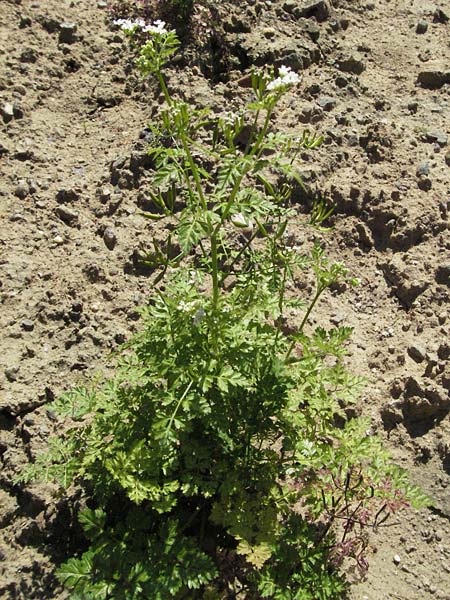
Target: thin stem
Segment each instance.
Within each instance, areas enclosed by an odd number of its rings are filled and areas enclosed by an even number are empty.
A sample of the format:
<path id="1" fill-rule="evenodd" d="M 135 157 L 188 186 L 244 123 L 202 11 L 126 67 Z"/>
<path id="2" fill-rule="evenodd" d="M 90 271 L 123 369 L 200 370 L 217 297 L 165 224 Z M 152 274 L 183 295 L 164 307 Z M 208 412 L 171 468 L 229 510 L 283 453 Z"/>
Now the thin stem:
<path id="1" fill-rule="evenodd" d="M 253 166 L 243 170 L 240 174 L 233 187 L 228 201 L 222 214 L 221 220 L 217 225 L 214 231 L 215 235 L 228 217 L 233 203 L 238 192 L 244 176 L 254 167 Z M 247 145 L 244 156 L 252 157 L 256 155 L 257 153 L 262 151 L 260 148 L 261 143 L 265 136 L 267 131 L 274 106 L 268 106 L 267 112 L 264 124 L 257 138 L 250 151 L 248 152 L 250 146 L 248 143 Z"/>
<path id="2" fill-rule="evenodd" d="M 188 385 L 186 389 L 179 400 L 175 409 L 170 418 L 167 428 L 166 427 L 165 437 L 166 441 L 172 426 L 173 422 L 180 407 L 190 390 L 194 382 L 192 380 Z"/>
<path id="3" fill-rule="evenodd" d="M 302 332 L 315 305 L 323 292 L 327 288 L 319 287 L 312 301 L 305 314 L 301 324 L 299 328 L 298 333 Z M 286 355 L 285 360 L 286 361 L 288 360 L 296 344 L 296 340 L 294 339 L 289 347 L 288 351 Z"/>
<path id="4" fill-rule="evenodd" d="M 157 74 L 160 86 L 164 94 L 165 99 L 168 104 L 172 106 L 172 100 L 168 91 L 168 89 L 161 71 L 157 71 Z"/>

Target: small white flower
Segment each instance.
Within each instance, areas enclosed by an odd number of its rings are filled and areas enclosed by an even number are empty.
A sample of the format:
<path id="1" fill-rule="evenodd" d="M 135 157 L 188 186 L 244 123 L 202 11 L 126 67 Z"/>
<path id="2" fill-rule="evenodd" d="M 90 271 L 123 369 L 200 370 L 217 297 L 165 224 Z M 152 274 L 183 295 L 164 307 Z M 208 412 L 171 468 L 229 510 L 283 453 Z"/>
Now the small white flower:
<path id="1" fill-rule="evenodd" d="M 153 24 L 151 24 L 143 26 L 143 32 L 147 33 L 163 35 L 169 33 L 167 29 L 165 27 L 166 23 L 164 21 L 160 20 L 156 20 Z"/>
<path id="2" fill-rule="evenodd" d="M 132 19 L 116 19 L 113 24 L 120 26 L 122 30 L 128 33 L 134 33 L 136 29 L 145 27 L 145 21 L 142 19 L 130 20 Z"/>
<path id="3" fill-rule="evenodd" d="M 301 78 L 297 73 L 293 72 L 291 68 L 287 66 L 282 65 L 279 69 L 277 78 L 273 80 L 267 85 L 267 89 L 270 91 L 278 90 L 287 86 L 296 84 L 300 82 Z"/>
<path id="4" fill-rule="evenodd" d="M 237 227 L 245 230 L 250 231 L 253 229 L 253 223 L 246 217 L 241 213 L 238 213 L 231 216 L 231 222 Z"/>
<path id="5" fill-rule="evenodd" d="M 183 312 L 192 312 L 197 305 L 199 303 L 196 301 L 186 302 L 182 300 L 183 301 L 180 301 L 177 307 L 177 309 Z"/>

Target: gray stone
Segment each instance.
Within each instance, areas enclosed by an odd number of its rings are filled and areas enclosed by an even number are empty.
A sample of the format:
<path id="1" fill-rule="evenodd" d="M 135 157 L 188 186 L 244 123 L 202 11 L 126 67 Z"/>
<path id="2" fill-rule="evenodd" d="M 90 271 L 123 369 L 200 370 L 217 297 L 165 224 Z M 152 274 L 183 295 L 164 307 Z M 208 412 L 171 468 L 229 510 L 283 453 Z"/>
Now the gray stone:
<path id="1" fill-rule="evenodd" d="M 430 191 L 432 187 L 432 182 L 430 178 L 425 176 L 422 176 L 418 178 L 417 184 L 419 189 L 426 192 Z"/>
<path id="2" fill-rule="evenodd" d="M 79 192 L 72 188 L 62 188 L 57 191 L 56 196 L 56 200 L 60 203 L 71 203 L 79 200 L 80 196 Z"/>
<path id="3" fill-rule="evenodd" d="M 345 55 L 338 59 L 337 64 L 338 69 L 343 72 L 351 73 L 359 75 L 365 70 L 365 63 L 363 57 L 359 53 L 355 52 L 353 54 Z"/>
<path id="4" fill-rule="evenodd" d="M 436 281 L 439 283 L 447 286 L 450 287 L 450 263 L 445 263 L 438 266 L 436 273 Z"/>
<path id="5" fill-rule="evenodd" d="M 21 328 L 25 331 L 29 331 L 27 332 L 33 331 L 34 327 L 34 323 L 32 320 L 28 319 L 25 319 L 21 321 Z"/>
<path id="6" fill-rule="evenodd" d="M 30 188 L 26 181 L 20 181 L 16 187 L 14 191 L 15 196 L 16 196 L 21 199 L 25 199 L 29 194 L 30 192 Z"/>
<path id="7" fill-rule="evenodd" d="M 29 27 L 32 25 L 32 21 L 30 17 L 28 16 L 22 16 L 20 19 L 19 26 L 20 28 L 24 28 Z"/>
<path id="8" fill-rule="evenodd" d="M 109 250 L 113 250 L 117 242 L 117 237 L 113 228 L 109 227 L 107 227 L 104 232 L 103 235 L 103 239 L 106 246 Z"/>
<path id="9" fill-rule="evenodd" d="M 440 88 L 446 84 L 450 83 L 450 71 L 437 68 L 433 68 L 429 68 L 424 70 L 419 73 L 417 81 L 422 87 L 430 89 L 436 89 Z"/>
<path id="10" fill-rule="evenodd" d="M 76 37 L 77 25 L 73 23 L 64 22 L 59 24 L 59 43 L 71 44 L 76 41 Z"/>
<path id="11" fill-rule="evenodd" d="M 323 110 L 327 112 L 331 111 L 337 104 L 337 99 L 333 97 L 329 96 L 321 96 L 317 99 L 317 103 L 319 107 Z"/>
<path id="12" fill-rule="evenodd" d="M 9 382 L 13 382 L 17 380 L 17 377 L 19 372 L 19 368 L 16 366 L 12 367 L 10 367 L 6 368 L 4 372 L 6 378 Z"/>
<path id="13" fill-rule="evenodd" d="M 320 22 L 327 20 L 331 14 L 331 8 L 329 2 L 326 0 L 307 0 L 306 2 L 302 2 L 301 5 L 293 9 L 293 13 L 296 18 L 309 18 L 314 17 Z"/>
<path id="14" fill-rule="evenodd" d="M 425 133 L 424 138 L 425 142 L 430 143 L 436 143 L 441 147 L 445 147 L 448 143 L 448 136 L 446 133 L 438 131 L 430 131 Z"/>
<path id="15" fill-rule="evenodd" d="M 430 165 L 429 161 L 422 161 L 418 166 L 416 170 L 416 176 L 419 177 L 425 177 L 429 175 L 430 171 Z"/>
<path id="16" fill-rule="evenodd" d="M 14 108 L 12 103 L 6 102 L 1 109 L 1 114 L 4 122 L 7 123 L 13 119 L 14 117 Z"/>
<path id="17" fill-rule="evenodd" d="M 60 219 L 68 225 L 73 226 L 78 222 L 79 217 L 78 212 L 66 206 L 58 206 L 55 210 L 56 214 L 58 215 Z"/>
<path id="18" fill-rule="evenodd" d="M 441 23 L 445 24 L 446 23 L 450 20 L 450 16 L 440 8 L 436 8 L 436 9 L 433 16 L 433 21 L 436 23 Z"/>
<path id="19" fill-rule="evenodd" d="M 407 351 L 409 355 L 414 361 L 419 363 L 424 361 L 426 356 L 426 352 L 421 346 L 414 344 L 413 344 L 408 347 Z"/>
<path id="20" fill-rule="evenodd" d="M 339 75 L 338 75 L 335 80 L 336 85 L 341 88 L 343 88 L 347 86 L 349 82 L 349 81 L 345 76 Z"/>
<path id="21" fill-rule="evenodd" d="M 20 61 L 26 63 L 34 63 L 38 60 L 38 55 L 35 49 L 33 48 L 25 48 L 21 53 L 20 57 Z"/>
<path id="22" fill-rule="evenodd" d="M 428 25 L 427 21 L 423 20 L 421 20 L 417 23 L 416 28 L 416 33 L 418 34 L 422 34 L 426 33 L 427 29 L 428 29 Z"/>

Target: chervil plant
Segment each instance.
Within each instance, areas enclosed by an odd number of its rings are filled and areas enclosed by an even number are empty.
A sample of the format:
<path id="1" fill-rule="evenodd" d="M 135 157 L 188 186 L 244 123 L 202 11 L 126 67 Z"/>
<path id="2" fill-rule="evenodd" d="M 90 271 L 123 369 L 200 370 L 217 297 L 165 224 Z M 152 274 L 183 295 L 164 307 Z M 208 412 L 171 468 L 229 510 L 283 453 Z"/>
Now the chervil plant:
<path id="1" fill-rule="evenodd" d="M 366 421 L 346 419 L 345 406 L 355 400 L 361 382 L 344 369 L 345 344 L 351 329 L 311 329 L 309 319 L 314 306 L 327 288 L 349 278 L 343 265 L 329 262 L 318 242 L 302 252 L 288 242 L 290 223 L 299 216 L 289 202 L 299 153 L 317 148 L 322 139 L 308 132 L 296 138 L 274 131 L 272 121 L 279 100 L 300 78 L 288 68 L 252 74 L 253 99 L 242 113 L 214 115 L 186 104 L 171 93 L 162 72 L 178 47 L 178 37 L 161 23 L 120 23 L 129 34 L 139 28 L 150 35 L 136 63 L 143 76 L 156 76 L 166 100 L 158 124 L 152 124 L 153 142 L 148 150 L 155 163 L 150 193 L 156 208 L 146 217 L 171 224 L 164 251 L 157 244 L 146 260 L 158 271 L 164 286 L 155 288 L 142 312 L 142 330 L 123 349 L 114 378 L 102 384 L 69 392 L 55 402 L 53 409 L 73 424 L 53 444 L 47 460 L 41 459 L 37 469 L 66 486 L 73 483 L 84 488 L 87 507 L 79 516 L 90 546 L 87 551 L 60 566 L 59 576 L 75 598 L 139 600 L 257 598 L 324 600 L 341 598 L 346 588 L 343 566 L 348 558 L 365 571 L 365 531 L 382 523 L 390 514 L 408 502 L 422 498 L 391 463 L 379 440 L 369 434 Z M 313 274 L 316 285 L 311 299 L 291 292 L 293 280 Z M 328 211 L 318 206 L 311 219 L 316 229 Z M 297 313 L 297 326 L 288 330 L 288 314 Z"/>

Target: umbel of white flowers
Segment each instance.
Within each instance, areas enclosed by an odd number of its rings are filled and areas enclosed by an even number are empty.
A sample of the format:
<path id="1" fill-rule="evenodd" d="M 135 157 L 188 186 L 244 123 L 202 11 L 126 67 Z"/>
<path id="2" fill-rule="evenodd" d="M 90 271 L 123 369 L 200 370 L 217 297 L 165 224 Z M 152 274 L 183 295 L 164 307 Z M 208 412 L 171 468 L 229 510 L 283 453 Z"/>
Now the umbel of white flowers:
<path id="1" fill-rule="evenodd" d="M 124 32 L 132 34 L 138 29 L 140 29 L 145 33 L 164 35 L 168 33 L 165 22 L 161 20 L 157 20 L 152 24 L 148 24 L 142 19 L 137 19 L 133 20 L 129 19 L 114 19 L 114 24 L 118 25 Z"/>
<path id="2" fill-rule="evenodd" d="M 272 81 L 267 85 L 267 90 L 272 91 L 277 90 L 281 88 L 299 83 L 301 78 L 297 73 L 293 72 L 291 68 L 287 66 L 282 65 L 279 69 L 278 73 L 278 77 Z"/>

